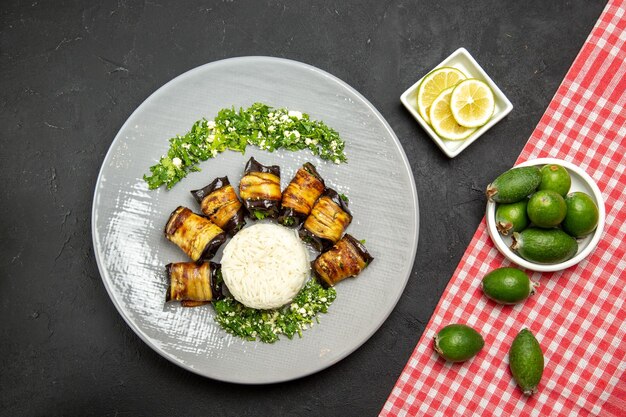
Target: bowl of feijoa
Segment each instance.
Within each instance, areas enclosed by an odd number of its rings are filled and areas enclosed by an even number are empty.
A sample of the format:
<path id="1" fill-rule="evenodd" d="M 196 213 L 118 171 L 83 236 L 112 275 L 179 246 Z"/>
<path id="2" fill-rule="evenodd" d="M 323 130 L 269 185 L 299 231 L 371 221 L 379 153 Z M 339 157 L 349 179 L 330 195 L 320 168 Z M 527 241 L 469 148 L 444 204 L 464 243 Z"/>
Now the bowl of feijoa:
<path id="1" fill-rule="evenodd" d="M 594 180 L 581 168 L 567 161 L 553 158 L 540 158 L 521 163 L 507 171 L 502 173 L 487 186 L 486 193 L 487 198 L 486 219 L 488 233 L 497 248 L 507 259 L 520 266 L 529 270 L 545 272 L 562 270 L 571 267 L 587 257 L 595 249 L 602 235 L 605 219 L 605 207 L 601 192 Z"/>

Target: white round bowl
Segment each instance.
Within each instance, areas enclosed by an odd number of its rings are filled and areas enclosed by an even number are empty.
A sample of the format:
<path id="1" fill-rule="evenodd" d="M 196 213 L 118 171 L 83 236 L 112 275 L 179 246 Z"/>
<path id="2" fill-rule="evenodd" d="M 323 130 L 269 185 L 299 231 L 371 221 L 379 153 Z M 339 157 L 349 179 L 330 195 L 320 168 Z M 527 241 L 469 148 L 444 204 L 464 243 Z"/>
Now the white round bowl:
<path id="1" fill-rule="evenodd" d="M 559 271 L 570 267 L 578 263 L 588 256 L 596 247 L 603 232 L 606 213 L 604 203 L 600 190 L 594 180 L 580 168 L 567 161 L 554 158 L 541 158 L 520 163 L 515 167 L 534 166 L 541 166 L 549 164 L 557 164 L 563 166 L 569 173 L 572 181 L 569 193 L 579 191 L 587 193 L 594 201 L 598 207 L 599 215 L 598 224 L 595 231 L 581 239 L 577 239 L 578 251 L 574 257 L 564 262 L 553 264 L 544 264 L 527 261 L 510 249 L 512 241 L 511 236 L 503 236 L 497 231 L 495 219 L 496 203 L 488 200 L 486 211 L 486 220 L 488 232 L 497 249 L 510 261 L 524 268 L 535 271 L 544 272 Z"/>

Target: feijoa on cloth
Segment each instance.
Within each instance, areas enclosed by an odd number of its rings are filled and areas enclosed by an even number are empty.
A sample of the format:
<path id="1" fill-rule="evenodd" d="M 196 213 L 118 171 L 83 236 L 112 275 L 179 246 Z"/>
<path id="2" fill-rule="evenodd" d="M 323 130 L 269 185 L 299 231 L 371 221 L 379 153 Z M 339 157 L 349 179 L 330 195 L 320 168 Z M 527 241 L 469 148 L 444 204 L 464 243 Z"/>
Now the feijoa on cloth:
<path id="1" fill-rule="evenodd" d="M 494 270 L 485 275 L 481 283 L 481 288 L 486 296 L 496 302 L 501 304 L 510 305 L 519 303 L 527 299 L 530 295 L 534 294 L 535 287 L 539 285 L 538 283 L 531 281 L 527 274 L 518 269 L 509 267 L 502 267 Z"/>
<path id="2" fill-rule="evenodd" d="M 523 329 L 515 338 L 509 351 L 509 366 L 514 379 L 525 395 L 529 396 L 537 392 L 544 368 L 544 358 L 542 350 L 535 336 L 527 329 Z"/>
<path id="3" fill-rule="evenodd" d="M 441 329 L 438 334 L 434 337 L 434 349 L 439 355 L 448 361 L 455 362 L 463 362 L 475 356 L 484 346 L 484 339 L 478 332 L 471 327 L 463 324 L 450 324 Z"/>

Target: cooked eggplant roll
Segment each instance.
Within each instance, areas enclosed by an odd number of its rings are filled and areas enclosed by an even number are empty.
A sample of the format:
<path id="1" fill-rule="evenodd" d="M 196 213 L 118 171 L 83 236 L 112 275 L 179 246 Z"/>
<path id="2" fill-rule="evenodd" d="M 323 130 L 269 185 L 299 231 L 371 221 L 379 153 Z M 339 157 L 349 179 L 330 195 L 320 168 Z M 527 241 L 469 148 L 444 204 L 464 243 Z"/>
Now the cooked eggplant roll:
<path id="1" fill-rule="evenodd" d="M 204 262 L 199 264 L 194 262 L 183 262 L 179 263 L 171 263 L 166 266 L 169 284 L 166 294 L 166 301 L 181 301 L 182 306 L 189 307 L 203 305 L 219 299 L 223 298 L 221 282 L 218 278 L 218 272 L 221 266 L 212 262 Z"/>
<path id="2" fill-rule="evenodd" d="M 179 206 L 170 216 L 165 228 L 165 234 L 166 238 L 176 244 L 194 261 L 211 259 L 226 239 L 226 233 L 219 227 L 206 218 L 196 214 L 186 207 Z"/>
<path id="3" fill-rule="evenodd" d="M 282 207 L 278 222 L 286 226 L 299 226 L 311 212 L 313 206 L 325 189 L 324 181 L 316 170 L 315 166 L 308 162 L 296 172 L 296 174 L 282 194 Z"/>
<path id="4" fill-rule="evenodd" d="M 239 185 L 240 195 L 251 218 L 255 219 L 274 218 L 278 215 L 281 201 L 280 174 L 280 167 L 275 165 L 273 166 L 264 166 L 251 157 L 245 166 L 244 175 L 241 180 Z"/>
<path id="5" fill-rule="evenodd" d="M 334 189 L 327 188 L 323 194 L 317 201 L 313 207 L 310 214 L 306 219 L 303 227 L 299 232 L 301 239 L 306 242 L 311 244 L 314 248 L 321 252 L 326 250 L 336 243 L 341 237 L 345 230 L 352 221 L 352 216 L 345 202 Z"/>
<path id="6" fill-rule="evenodd" d="M 343 238 L 336 243 L 331 249 L 319 255 L 311 265 L 315 275 L 324 286 L 333 286 L 337 283 L 346 278 L 356 276 L 372 262 L 374 258 L 370 255 L 364 245 L 349 234 L 345 234 Z"/>
<path id="7" fill-rule="evenodd" d="M 215 224 L 232 236 L 238 232 L 246 224 L 245 217 L 245 211 L 236 193 L 234 188 L 230 183 L 227 177 L 219 177 L 202 189 L 190 191 L 201 207 L 201 211 Z"/>

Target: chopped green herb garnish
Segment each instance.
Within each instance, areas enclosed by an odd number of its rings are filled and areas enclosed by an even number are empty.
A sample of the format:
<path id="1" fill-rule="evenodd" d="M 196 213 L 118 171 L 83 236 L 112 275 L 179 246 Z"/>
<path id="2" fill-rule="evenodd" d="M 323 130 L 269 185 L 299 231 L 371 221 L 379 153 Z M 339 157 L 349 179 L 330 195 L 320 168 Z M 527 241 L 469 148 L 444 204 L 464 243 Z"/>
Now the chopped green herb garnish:
<path id="1" fill-rule="evenodd" d="M 213 302 L 216 313 L 215 321 L 229 333 L 241 338 L 252 341 L 257 340 L 267 343 L 273 343 L 279 340 L 279 335 L 284 335 L 291 340 L 296 333 L 302 338 L 302 331 L 312 326 L 314 322 L 319 323 L 318 314 L 327 312 L 330 305 L 336 298 L 336 291 L 332 287 L 325 289 L 316 281 L 312 278 L 303 288 L 289 305 L 277 310 L 260 310 L 249 308 L 240 303 L 232 298 L 227 298 Z"/>
<path id="2" fill-rule="evenodd" d="M 365 245 L 366 241 L 366 239 L 363 239 L 359 241 L 362 245 Z"/>
<path id="3" fill-rule="evenodd" d="M 311 120 L 307 114 L 282 108 L 278 110 L 261 103 L 255 103 L 247 109 L 240 108 L 238 112 L 233 108 L 221 110 L 213 122 L 203 118 L 196 122 L 188 133 L 169 139 L 170 147 L 166 155 L 162 156 L 157 164 L 149 168 L 151 175 L 144 175 L 144 179 L 148 184 L 150 189 L 155 189 L 165 184 L 168 190 L 191 172 L 200 171 L 198 164 L 226 150 L 231 150 L 244 153 L 248 144 L 253 145 L 270 152 L 279 149 L 294 151 L 308 149 L 315 155 L 338 164 L 347 161 L 344 151 L 345 144 L 337 132 L 320 121 Z"/>
<path id="4" fill-rule="evenodd" d="M 345 202 L 348 203 L 349 201 L 348 197 L 344 194 L 339 194 L 340 198 Z"/>
<path id="5" fill-rule="evenodd" d="M 264 211 L 258 210 L 253 210 L 253 213 L 256 218 L 256 219 L 261 220 L 265 219 L 267 217 L 268 213 Z"/>
<path id="6" fill-rule="evenodd" d="M 283 225 L 287 226 L 291 226 L 294 224 L 295 220 L 295 218 L 290 216 L 291 217 L 285 217 L 282 221 Z"/>

